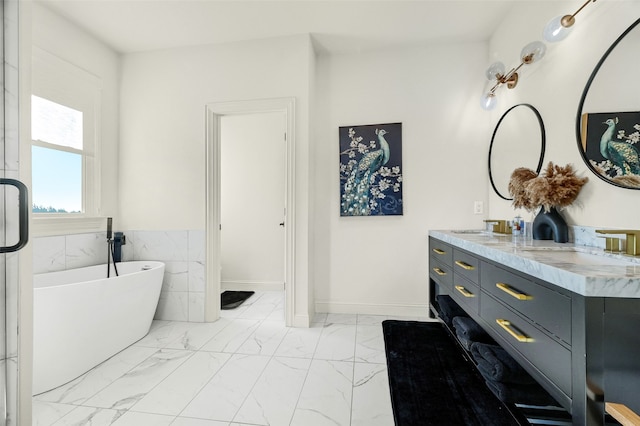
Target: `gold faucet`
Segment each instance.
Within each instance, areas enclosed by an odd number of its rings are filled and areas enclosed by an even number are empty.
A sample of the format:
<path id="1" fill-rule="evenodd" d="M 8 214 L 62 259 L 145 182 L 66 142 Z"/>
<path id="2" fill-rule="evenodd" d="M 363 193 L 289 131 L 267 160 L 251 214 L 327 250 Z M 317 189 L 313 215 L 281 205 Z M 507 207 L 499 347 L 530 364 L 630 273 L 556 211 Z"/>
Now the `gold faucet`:
<path id="1" fill-rule="evenodd" d="M 596 230 L 596 233 L 605 234 L 609 235 L 612 234 L 625 235 L 626 239 L 626 254 L 633 256 L 640 256 L 640 230 Z M 619 239 L 610 237 L 606 237 L 606 248 L 612 251 L 621 251 L 619 247 Z M 616 243 L 618 246 L 616 250 Z"/>
<path id="2" fill-rule="evenodd" d="M 492 223 L 493 227 L 492 232 L 497 233 L 506 234 L 510 234 L 512 233 L 512 229 L 507 220 L 484 220 L 485 223 Z"/>

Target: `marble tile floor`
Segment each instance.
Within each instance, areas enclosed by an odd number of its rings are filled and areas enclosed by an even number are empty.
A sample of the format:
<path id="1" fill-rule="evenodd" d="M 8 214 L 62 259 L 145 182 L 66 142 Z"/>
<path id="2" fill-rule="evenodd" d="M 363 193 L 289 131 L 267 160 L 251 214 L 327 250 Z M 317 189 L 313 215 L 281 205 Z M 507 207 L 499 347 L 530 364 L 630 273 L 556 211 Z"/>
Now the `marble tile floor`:
<path id="1" fill-rule="evenodd" d="M 390 400 L 381 322 L 392 317 L 365 315 L 317 314 L 310 329 L 284 327 L 284 294 L 280 292 L 258 292 L 237 309 L 222 312 L 222 318 L 214 323 L 198 323 L 155 321 L 147 336 L 74 381 L 33 398 L 33 425 L 42 426 L 90 425 L 141 426 L 237 426 L 260 425 L 312 426 L 335 425 L 390 426 L 394 424 Z"/>

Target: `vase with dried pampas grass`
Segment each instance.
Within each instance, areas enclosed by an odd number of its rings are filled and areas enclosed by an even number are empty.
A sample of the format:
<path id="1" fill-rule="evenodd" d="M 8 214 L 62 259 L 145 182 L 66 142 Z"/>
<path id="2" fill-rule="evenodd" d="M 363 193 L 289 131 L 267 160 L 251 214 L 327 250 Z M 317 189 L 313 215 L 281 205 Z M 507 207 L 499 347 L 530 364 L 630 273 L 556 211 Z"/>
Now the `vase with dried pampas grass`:
<path id="1" fill-rule="evenodd" d="M 513 200 L 513 206 L 517 208 L 523 208 L 531 212 L 540 209 L 532 225 L 532 234 L 534 239 L 553 239 L 557 242 L 568 242 L 568 226 L 557 210 L 571 205 L 577 197 L 583 185 L 589 180 L 585 177 L 578 177 L 572 165 L 558 166 L 550 162 L 542 174 L 538 175 L 535 171 L 525 168 L 518 168 L 512 173 L 508 188 Z"/>

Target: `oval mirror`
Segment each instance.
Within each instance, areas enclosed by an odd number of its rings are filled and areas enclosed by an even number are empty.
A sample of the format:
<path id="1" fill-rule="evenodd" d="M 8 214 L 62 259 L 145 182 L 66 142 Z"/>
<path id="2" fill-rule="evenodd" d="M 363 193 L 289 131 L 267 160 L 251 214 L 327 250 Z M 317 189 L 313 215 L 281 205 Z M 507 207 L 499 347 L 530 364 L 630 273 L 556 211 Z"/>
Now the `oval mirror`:
<path id="1" fill-rule="evenodd" d="M 609 47 L 594 69 L 586 85 L 579 103 L 576 120 L 576 136 L 580 153 L 588 168 L 604 181 L 617 186 L 630 189 L 640 189 L 640 84 L 635 63 L 640 42 L 640 29 L 634 30 L 640 23 L 639 18 Z"/>
<path id="2" fill-rule="evenodd" d="M 506 200 L 512 200 L 509 196 L 508 186 L 512 172 L 519 167 L 534 168 L 538 174 L 541 170 L 545 153 L 546 135 L 543 120 L 538 110 L 530 104 L 517 104 L 504 113 L 495 127 L 489 148 L 488 163 L 489 176 L 492 187 L 498 196 Z"/>

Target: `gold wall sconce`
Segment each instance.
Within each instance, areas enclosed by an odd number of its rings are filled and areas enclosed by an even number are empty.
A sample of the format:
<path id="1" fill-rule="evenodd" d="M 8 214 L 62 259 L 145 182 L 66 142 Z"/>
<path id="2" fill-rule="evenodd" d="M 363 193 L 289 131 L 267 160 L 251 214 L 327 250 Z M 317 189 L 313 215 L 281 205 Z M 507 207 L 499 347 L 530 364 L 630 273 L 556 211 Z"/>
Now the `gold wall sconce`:
<path id="1" fill-rule="evenodd" d="M 496 90 L 505 84 L 509 90 L 515 88 L 519 79 L 519 70 L 525 65 L 529 65 L 543 58 L 546 51 L 546 45 L 540 41 L 535 41 L 526 45 L 522 50 L 520 56 L 520 64 L 516 67 L 507 72 L 505 66 L 502 62 L 495 62 L 488 68 L 485 74 L 487 78 L 492 85 L 483 95 L 481 99 L 481 105 L 483 109 L 488 110 L 495 108 L 497 101 Z"/>
<path id="2" fill-rule="evenodd" d="M 595 0 L 587 0 L 574 14 L 570 15 L 558 16 L 552 19 L 546 26 L 543 31 L 543 36 L 546 41 L 551 42 L 557 42 L 565 39 L 570 33 L 575 22 L 575 16 L 583 10 L 588 4 L 597 1 Z"/>
<path id="3" fill-rule="evenodd" d="M 535 41 L 526 45 L 522 50 L 520 57 L 521 61 L 519 65 L 507 72 L 503 62 L 495 62 L 486 70 L 486 76 L 490 83 L 485 90 L 481 98 L 481 105 L 484 110 L 493 110 L 497 104 L 497 90 L 504 85 L 509 89 L 515 88 L 519 79 L 519 70 L 525 65 L 531 64 L 541 59 L 544 55 L 546 51 L 546 45 L 540 41 Z M 571 15 L 558 16 L 552 19 L 545 27 L 543 31 L 543 36 L 546 41 L 551 42 L 557 42 L 566 38 L 570 33 L 575 22 L 576 15 L 582 11 L 589 4 L 597 0 L 587 0 L 576 12 Z"/>

